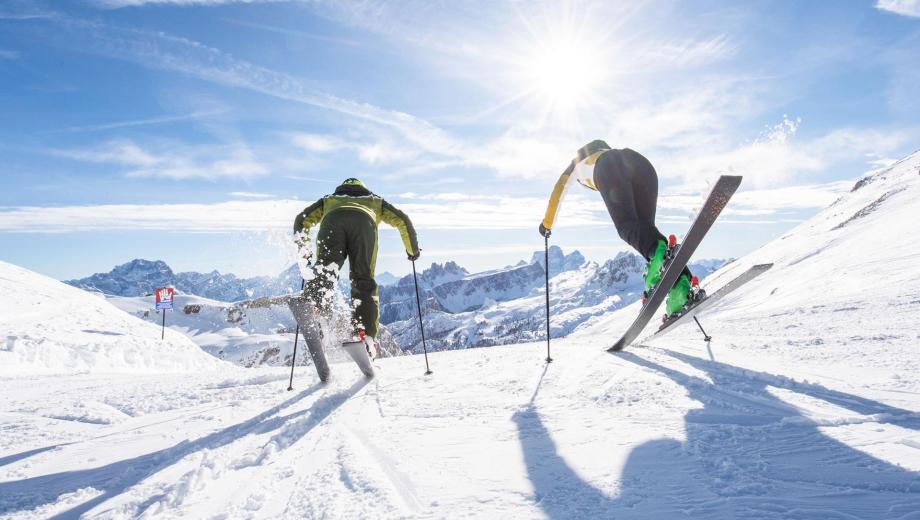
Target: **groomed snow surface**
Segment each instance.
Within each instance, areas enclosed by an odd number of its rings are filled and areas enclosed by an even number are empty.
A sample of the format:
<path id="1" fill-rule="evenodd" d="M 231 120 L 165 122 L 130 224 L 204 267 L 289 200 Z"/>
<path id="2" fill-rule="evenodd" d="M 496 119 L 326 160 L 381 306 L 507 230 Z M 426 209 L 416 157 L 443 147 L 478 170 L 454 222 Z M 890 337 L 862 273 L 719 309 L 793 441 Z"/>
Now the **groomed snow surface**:
<path id="1" fill-rule="evenodd" d="M 191 365 L 186 374 L 72 372 L 68 375 L 21 374 L 17 367 L 34 367 L 20 360 L 0 384 L 0 515 L 4 518 L 680 518 L 920 518 L 920 330 L 915 319 L 920 309 L 920 241 L 911 238 L 920 206 L 920 154 L 877 174 L 813 219 L 760 250 L 723 268 L 707 281 L 713 290 L 755 263 L 774 262 L 775 267 L 699 317 L 714 339 L 708 347 L 692 325 L 615 355 L 603 351 L 635 317 L 637 305 L 587 323 L 566 339 L 553 341 L 553 363 L 545 364 L 545 342 L 431 354 L 432 375 L 425 376 L 422 356 L 379 360 L 377 379 L 366 381 L 352 363 L 333 365 L 333 381 L 320 386 L 312 367 L 297 367 L 292 393 L 283 367 L 245 370 Z M 2 278 L 33 276 L 5 268 Z M 38 337 L 40 320 L 23 317 Z M 3 327 L 20 334 L 4 313 Z"/>

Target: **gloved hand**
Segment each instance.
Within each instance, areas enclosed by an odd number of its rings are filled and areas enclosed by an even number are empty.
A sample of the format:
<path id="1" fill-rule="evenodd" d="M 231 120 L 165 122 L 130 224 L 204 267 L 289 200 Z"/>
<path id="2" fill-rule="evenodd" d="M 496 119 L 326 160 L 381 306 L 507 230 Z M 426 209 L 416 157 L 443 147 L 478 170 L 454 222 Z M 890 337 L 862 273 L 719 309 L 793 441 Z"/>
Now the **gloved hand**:
<path id="1" fill-rule="evenodd" d="M 549 238 L 551 235 L 551 230 L 544 227 L 543 223 L 541 222 L 539 226 L 539 233 L 545 238 Z"/>
<path id="2" fill-rule="evenodd" d="M 413 262 L 419 258 L 421 253 L 421 249 L 419 249 L 413 253 L 407 253 L 408 259 Z"/>

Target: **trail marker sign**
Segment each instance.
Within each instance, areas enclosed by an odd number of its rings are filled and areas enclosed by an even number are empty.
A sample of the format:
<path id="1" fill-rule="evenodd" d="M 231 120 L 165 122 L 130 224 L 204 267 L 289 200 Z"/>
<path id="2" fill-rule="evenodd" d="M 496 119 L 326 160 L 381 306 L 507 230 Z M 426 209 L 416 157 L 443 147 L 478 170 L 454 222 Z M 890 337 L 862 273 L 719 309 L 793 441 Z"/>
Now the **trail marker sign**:
<path id="1" fill-rule="evenodd" d="M 156 302 L 155 310 L 168 309 L 173 310 L 174 296 L 174 288 L 168 287 L 166 288 L 157 288 L 155 292 Z"/>
<path id="2" fill-rule="evenodd" d="M 162 319 L 161 340 L 165 338 L 165 328 L 166 310 L 170 310 L 173 309 L 174 299 L 174 288 L 168 287 L 166 288 L 157 288 L 155 292 L 155 307 L 157 311 L 162 310 Z"/>

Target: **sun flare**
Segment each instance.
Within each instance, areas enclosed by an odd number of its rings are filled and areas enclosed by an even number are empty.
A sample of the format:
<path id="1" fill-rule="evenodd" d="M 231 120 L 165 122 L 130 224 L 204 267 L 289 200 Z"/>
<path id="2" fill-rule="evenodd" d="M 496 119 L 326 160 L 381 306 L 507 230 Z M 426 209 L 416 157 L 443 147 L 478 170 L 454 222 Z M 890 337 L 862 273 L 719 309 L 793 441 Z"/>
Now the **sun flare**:
<path id="1" fill-rule="evenodd" d="M 515 47 L 518 51 L 513 59 L 517 94 L 513 97 L 534 124 L 551 126 L 560 130 L 576 131 L 591 109 L 598 104 L 610 71 L 609 33 L 599 28 L 594 20 L 585 13 L 568 13 L 553 17 L 527 20 L 525 24 L 528 30 L 525 38 L 518 41 Z"/>
<path id="2" fill-rule="evenodd" d="M 541 48 L 532 56 L 528 65 L 527 80 L 536 96 L 552 108 L 572 109 L 578 107 L 579 101 L 593 94 L 599 86 L 598 64 L 591 63 L 592 52 L 588 49 L 583 48 L 573 41 L 558 41 Z"/>

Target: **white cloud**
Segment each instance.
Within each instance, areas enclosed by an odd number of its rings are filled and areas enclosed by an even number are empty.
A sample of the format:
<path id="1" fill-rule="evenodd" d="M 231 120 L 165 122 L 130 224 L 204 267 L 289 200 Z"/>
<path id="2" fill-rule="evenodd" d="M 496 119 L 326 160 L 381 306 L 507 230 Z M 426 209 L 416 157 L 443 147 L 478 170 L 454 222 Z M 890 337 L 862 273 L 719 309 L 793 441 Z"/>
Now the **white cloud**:
<path id="1" fill-rule="evenodd" d="M 876 8 L 905 16 L 920 18 L 920 0 L 877 0 Z"/>
<path id="2" fill-rule="evenodd" d="M 18 60 L 21 55 L 18 51 L 12 50 L 0 49 L 0 59 L 7 60 Z"/>
<path id="3" fill-rule="evenodd" d="M 125 168 L 123 172 L 127 177 L 159 177 L 179 180 L 190 179 L 217 179 L 232 178 L 249 179 L 269 174 L 268 169 L 255 159 L 255 155 L 246 145 L 240 144 L 217 146 L 202 146 L 190 147 L 175 143 L 160 143 L 155 150 L 142 147 L 130 140 L 120 138 L 90 149 L 56 151 L 57 155 L 81 161 L 104 164 L 110 164 Z"/>

